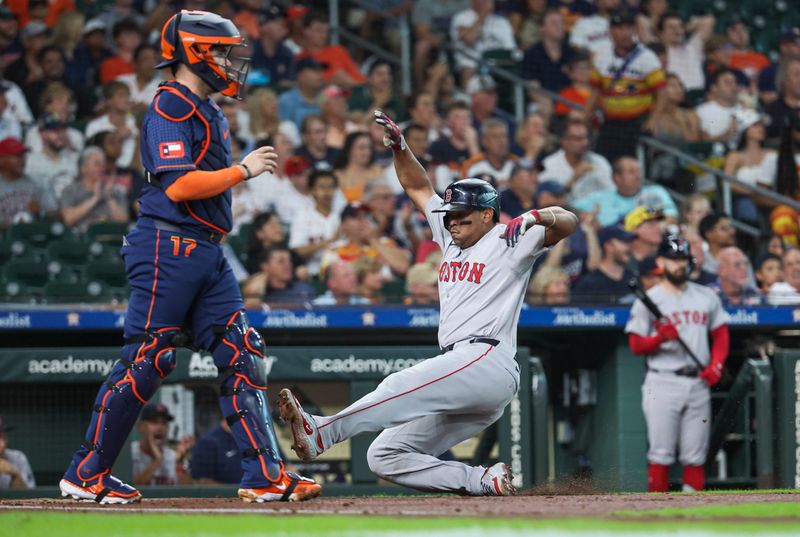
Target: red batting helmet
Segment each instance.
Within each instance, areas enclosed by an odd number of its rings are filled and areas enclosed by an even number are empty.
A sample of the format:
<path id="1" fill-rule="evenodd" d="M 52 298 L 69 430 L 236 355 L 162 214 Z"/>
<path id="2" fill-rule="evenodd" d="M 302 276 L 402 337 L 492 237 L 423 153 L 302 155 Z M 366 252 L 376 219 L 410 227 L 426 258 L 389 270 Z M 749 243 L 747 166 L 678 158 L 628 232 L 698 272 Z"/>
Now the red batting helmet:
<path id="1" fill-rule="evenodd" d="M 156 67 L 160 69 L 179 62 L 185 64 L 188 68 L 216 91 L 231 97 L 239 98 L 249 70 L 250 58 L 230 55 L 233 51 L 245 46 L 244 39 L 234 24 L 229 20 L 211 12 L 182 10 L 167 21 L 162 29 L 161 52 L 164 60 Z"/>

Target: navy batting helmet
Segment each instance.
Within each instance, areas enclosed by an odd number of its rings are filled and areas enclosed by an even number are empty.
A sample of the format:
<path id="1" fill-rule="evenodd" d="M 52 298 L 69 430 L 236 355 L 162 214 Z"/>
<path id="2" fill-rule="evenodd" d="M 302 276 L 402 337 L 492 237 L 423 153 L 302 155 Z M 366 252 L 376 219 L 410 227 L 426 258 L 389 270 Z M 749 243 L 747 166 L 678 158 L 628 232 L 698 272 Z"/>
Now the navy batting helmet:
<path id="1" fill-rule="evenodd" d="M 686 259 L 691 261 L 692 258 L 689 241 L 678 235 L 665 235 L 660 244 L 657 255 L 663 257 L 674 259 Z"/>
<path id="2" fill-rule="evenodd" d="M 500 210 L 499 195 L 494 187 L 486 181 L 474 178 L 467 178 L 452 183 L 445 189 L 442 207 L 432 212 L 442 212 L 472 210 L 492 209 L 494 222 L 499 222 Z"/>
<path id="3" fill-rule="evenodd" d="M 236 48 L 246 46 L 244 40 L 236 26 L 229 20 L 216 14 L 204 11 L 181 10 L 167 21 L 162 29 L 161 50 L 164 61 L 155 66 L 160 69 L 179 62 L 184 64 L 194 73 L 216 91 L 230 97 L 239 98 L 249 70 L 250 59 L 231 55 Z M 222 53 L 215 53 L 215 47 L 221 47 Z"/>

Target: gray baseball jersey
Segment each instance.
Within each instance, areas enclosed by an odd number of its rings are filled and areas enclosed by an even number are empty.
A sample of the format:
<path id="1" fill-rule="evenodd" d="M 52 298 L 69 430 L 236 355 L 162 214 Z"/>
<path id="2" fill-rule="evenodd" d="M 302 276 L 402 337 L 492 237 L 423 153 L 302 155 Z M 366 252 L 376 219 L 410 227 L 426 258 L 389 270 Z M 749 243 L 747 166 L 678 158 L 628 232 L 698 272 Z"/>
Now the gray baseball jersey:
<path id="1" fill-rule="evenodd" d="M 707 365 L 711 359 L 708 338 L 710 332 L 728 322 L 728 316 L 715 292 L 708 288 L 688 281 L 685 291 L 679 294 L 666 291 L 662 285 L 657 285 L 649 290 L 647 294 L 676 328 L 680 336 L 703 365 Z M 648 366 L 660 370 L 676 370 L 686 366 L 695 365 L 689 356 L 676 340 L 662 343 L 657 353 L 648 357 Z M 624 332 L 637 334 L 641 336 L 651 336 L 656 334 L 655 318 L 640 300 L 635 300 Z"/>

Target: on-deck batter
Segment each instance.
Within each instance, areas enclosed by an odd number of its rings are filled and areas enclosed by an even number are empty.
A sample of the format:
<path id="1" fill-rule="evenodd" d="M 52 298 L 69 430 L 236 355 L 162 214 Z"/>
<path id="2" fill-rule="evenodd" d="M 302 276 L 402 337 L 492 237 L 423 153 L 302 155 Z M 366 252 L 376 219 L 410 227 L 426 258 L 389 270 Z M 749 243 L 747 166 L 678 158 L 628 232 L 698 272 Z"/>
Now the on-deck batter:
<path id="1" fill-rule="evenodd" d="M 441 313 L 439 340 L 443 353 L 413 367 L 388 376 L 374 391 L 332 417 L 312 416 L 304 412 L 288 388 L 280 393 L 281 416 L 291 424 L 295 450 L 302 459 L 311 461 L 326 449 L 361 432 L 383 431 L 367 451 L 370 469 L 384 479 L 418 490 L 454 492 L 473 495 L 511 495 L 515 491 L 508 465 L 500 463 L 488 468 L 471 466 L 455 461 L 442 461 L 437 457 L 456 444 L 473 436 L 498 419 L 519 388 L 519 372 L 516 362 L 516 326 L 535 257 L 576 229 L 576 215 L 558 207 L 530 211 L 504 225 L 499 224 L 499 199 L 496 191 L 488 182 L 468 178 L 449 185 L 442 198 L 435 194 L 426 174 L 404 142 L 397 125 L 382 112 L 375 111 L 376 121 L 386 129 L 385 143 L 393 149 L 395 165 L 401 183 L 414 204 L 425 213 L 436 241 L 444 252 L 439 274 Z"/>
<path id="2" fill-rule="evenodd" d="M 648 433 L 648 491 L 653 492 L 667 492 L 669 467 L 676 459 L 676 446 L 679 450 L 678 458 L 683 466 L 683 490 L 703 490 L 705 485 L 704 466 L 708 451 L 711 423 L 710 388 L 718 383 L 729 348 L 728 317 L 716 293 L 709 288 L 687 281 L 691 259 L 689 243 L 679 236 L 665 236 L 658 251 L 657 264 L 664 270 L 665 280 L 650 289 L 647 294 L 670 322 L 660 323 L 640 300 L 635 301 L 625 330 L 633 353 L 647 356 L 647 372 L 643 386 L 643 407 Z M 705 367 L 701 371 L 677 340 L 678 334 Z M 709 331 L 712 339 L 711 349 L 708 343 Z"/>

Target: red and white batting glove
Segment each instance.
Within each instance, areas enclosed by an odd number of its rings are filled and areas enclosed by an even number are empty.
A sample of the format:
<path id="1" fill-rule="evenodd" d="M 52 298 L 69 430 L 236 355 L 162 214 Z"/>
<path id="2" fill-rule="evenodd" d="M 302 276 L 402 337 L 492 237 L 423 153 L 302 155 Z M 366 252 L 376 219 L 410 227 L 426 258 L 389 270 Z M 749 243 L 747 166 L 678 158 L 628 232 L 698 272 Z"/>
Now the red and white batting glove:
<path id="1" fill-rule="evenodd" d="M 677 329 L 674 325 L 668 322 L 663 323 L 657 323 L 657 337 L 663 342 L 674 340 L 677 340 L 679 336 Z"/>
<path id="2" fill-rule="evenodd" d="M 404 150 L 406 147 L 405 141 L 400 129 L 397 125 L 387 114 L 380 110 L 374 110 L 374 120 L 384 128 L 384 133 L 383 142 L 386 147 L 390 147 L 394 150 Z"/>
<path id="3" fill-rule="evenodd" d="M 708 366 L 698 375 L 701 379 L 705 380 L 709 387 L 712 387 L 719 383 L 722 375 L 723 368 L 723 364 L 713 362 Z"/>
<path id="4" fill-rule="evenodd" d="M 519 216 L 511 220 L 507 223 L 505 231 L 501 234 L 501 238 L 505 240 L 508 247 L 514 248 L 519 241 L 519 238 L 529 229 L 534 225 L 542 223 L 542 218 L 539 212 L 534 209 Z"/>

